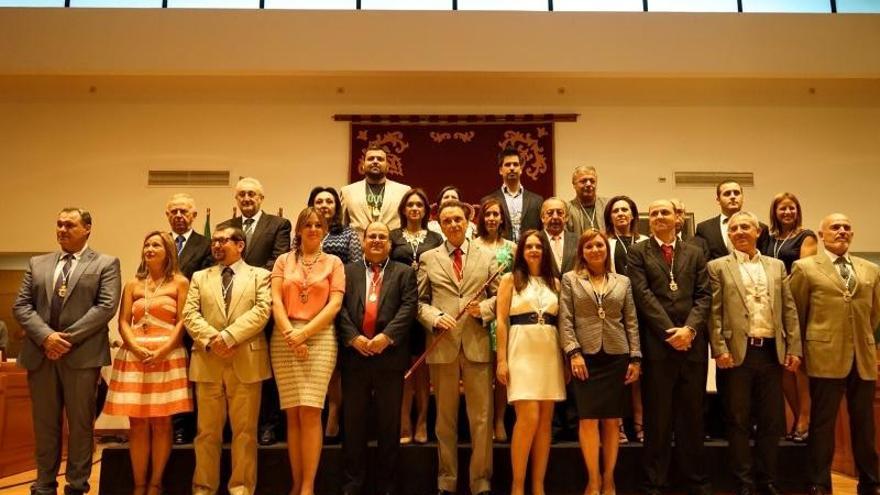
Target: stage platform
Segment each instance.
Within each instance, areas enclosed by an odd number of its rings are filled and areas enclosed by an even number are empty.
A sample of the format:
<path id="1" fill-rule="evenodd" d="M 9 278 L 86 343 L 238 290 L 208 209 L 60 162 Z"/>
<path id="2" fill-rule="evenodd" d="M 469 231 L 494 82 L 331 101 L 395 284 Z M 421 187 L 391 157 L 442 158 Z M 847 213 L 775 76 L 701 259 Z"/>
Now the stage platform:
<path id="1" fill-rule="evenodd" d="M 424 445 L 402 446 L 397 480 L 400 495 L 436 495 L 437 450 L 434 442 Z M 574 442 L 553 444 L 546 481 L 547 495 L 581 495 L 586 483 L 586 474 L 578 444 Z M 287 495 L 290 489 L 290 473 L 286 445 L 281 443 L 269 447 L 260 447 L 258 453 L 258 495 Z M 132 481 L 127 444 L 108 444 L 103 451 L 99 495 L 131 495 Z M 785 493 L 802 493 L 806 491 L 806 467 L 807 453 L 805 445 L 782 441 L 779 462 L 779 486 Z M 194 466 L 194 454 L 191 445 L 174 447 L 164 478 L 166 495 L 188 495 Z M 636 442 L 621 445 L 616 478 L 617 492 L 621 494 L 637 493 L 641 476 L 641 444 Z M 316 488 L 319 495 L 335 495 L 341 493 L 343 461 L 341 446 L 328 444 L 323 450 Z M 707 441 L 705 450 L 708 469 L 715 492 L 732 492 L 735 488 L 728 466 L 727 443 L 722 441 Z M 508 493 L 511 476 L 509 444 L 496 444 L 494 451 L 493 493 L 500 495 Z M 469 449 L 466 444 L 460 447 L 459 459 L 461 475 L 459 494 L 469 494 L 466 486 Z M 670 481 L 672 490 L 680 493 L 684 491 L 673 463 Z M 222 478 L 229 475 L 229 444 L 223 450 Z M 221 486 L 220 494 L 226 494 L 225 486 Z"/>

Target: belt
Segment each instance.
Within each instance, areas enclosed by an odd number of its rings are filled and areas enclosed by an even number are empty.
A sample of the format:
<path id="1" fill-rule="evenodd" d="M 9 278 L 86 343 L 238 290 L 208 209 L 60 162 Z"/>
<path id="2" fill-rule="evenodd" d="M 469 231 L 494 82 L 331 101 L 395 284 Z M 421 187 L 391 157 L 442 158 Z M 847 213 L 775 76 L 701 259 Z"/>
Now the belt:
<path id="1" fill-rule="evenodd" d="M 747 337 L 747 344 L 752 347 L 763 347 L 766 345 L 768 346 L 776 344 L 774 338 L 751 337 Z"/>
<path id="2" fill-rule="evenodd" d="M 521 325 L 538 324 L 538 314 L 534 312 L 530 313 L 514 315 L 509 317 L 509 323 L 512 325 Z M 557 316 L 552 314 L 543 314 L 543 324 L 556 326 L 557 322 Z"/>

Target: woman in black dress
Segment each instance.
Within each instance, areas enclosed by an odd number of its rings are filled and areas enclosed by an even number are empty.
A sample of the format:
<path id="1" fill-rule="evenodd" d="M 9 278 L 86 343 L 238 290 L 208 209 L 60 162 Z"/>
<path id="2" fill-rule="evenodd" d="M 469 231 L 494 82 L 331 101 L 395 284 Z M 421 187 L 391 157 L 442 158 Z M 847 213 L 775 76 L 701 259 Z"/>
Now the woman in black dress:
<path id="1" fill-rule="evenodd" d="M 760 246 L 760 252 L 764 255 L 780 259 L 785 265 L 787 272 L 791 272 L 792 265 L 797 259 L 814 255 L 817 251 L 817 238 L 814 232 L 802 227 L 802 210 L 797 198 L 793 193 L 783 192 L 775 196 L 771 204 L 770 213 L 770 233 L 764 246 Z M 783 389 L 784 395 L 793 413 L 794 419 L 791 429 L 786 436 L 787 439 L 804 443 L 808 437 L 811 404 L 809 392 L 809 382 L 805 372 L 806 366 L 801 366 L 796 373 L 787 372 L 783 373 Z"/>
<path id="2" fill-rule="evenodd" d="M 613 495 L 615 491 L 614 473 L 619 445 L 618 426 L 626 411 L 630 396 L 626 386 L 639 378 L 641 357 L 637 318 L 629 278 L 610 271 L 610 263 L 608 239 L 598 230 L 588 228 L 579 239 L 575 269 L 563 275 L 559 300 L 559 329 L 561 345 L 569 359 L 576 402 L 579 418 L 579 439 L 588 473 L 587 495 Z M 600 444 L 603 452 L 602 472 L 599 461 Z"/>
<path id="3" fill-rule="evenodd" d="M 428 230 L 428 201 L 423 189 L 415 188 L 406 192 L 402 198 L 398 208 L 398 213 L 402 227 L 391 231 L 390 236 L 392 246 L 391 259 L 412 266 L 415 271 L 418 267 L 418 261 L 421 254 L 442 244 L 444 239 L 438 234 Z M 401 412 L 401 431 L 400 440 L 401 444 L 407 444 L 413 441 L 417 443 L 426 443 L 428 439 L 427 434 L 427 412 L 429 396 L 429 378 L 427 366 L 420 366 L 405 384 Z M 425 349 L 425 329 L 415 320 L 410 337 L 410 351 L 414 361 Z M 413 431 L 411 416 L 414 397 L 417 411 L 416 427 Z"/>

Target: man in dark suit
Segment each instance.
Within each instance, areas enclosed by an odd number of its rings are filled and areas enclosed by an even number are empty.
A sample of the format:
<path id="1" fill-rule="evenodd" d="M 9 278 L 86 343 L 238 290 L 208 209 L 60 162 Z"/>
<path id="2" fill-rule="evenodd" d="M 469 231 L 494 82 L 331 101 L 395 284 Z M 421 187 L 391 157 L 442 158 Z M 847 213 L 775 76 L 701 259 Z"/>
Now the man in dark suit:
<path id="1" fill-rule="evenodd" d="M 62 412 L 66 413 L 69 430 L 65 495 L 88 493 L 92 461 L 97 384 L 101 366 L 110 364 L 109 331 L 108 323 L 115 314 L 120 298 L 120 264 L 117 258 L 95 252 L 87 246 L 93 220 L 88 211 L 78 208 L 64 208 L 57 216 L 56 235 L 61 251 L 31 258 L 13 309 L 15 317 L 26 333 L 17 363 L 27 370 L 32 403 L 37 477 L 30 490 L 33 495 L 55 495 L 58 484 L 56 480 L 61 459 L 62 431 Z"/>
<path id="2" fill-rule="evenodd" d="M 363 243 L 364 259 L 345 265 L 346 285 L 345 297 L 336 324 L 340 345 L 339 361 L 341 366 L 343 394 L 346 401 L 343 418 L 346 435 L 343 442 L 345 480 L 344 495 L 357 495 L 362 493 L 366 473 L 369 406 L 372 397 L 375 409 L 378 450 L 375 460 L 375 489 L 367 492 L 384 495 L 394 493 L 394 480 L 399 447 L 400 415 L 405 371 L 410 363 L 408 348 L 409 332 L 416 316 L 418 297 L 415 273 L 410 266 L 390 260 L 390 231 L 384 223 L 373 222 L 367 226 Z"/>
<path id="3" fill-rule="evenodd" d="M 877 353 L 874 332 L 880 322 L 880 268 L 869 261 L 849 254 L 849 249 L 854 233 L 851 221 L 847 216 L 839 213 L 825 216 L 818 233 L 826 251 L 794 262 L 790 282 L 793 295 L 797 307 L 801 331 L 805 336 L 804 350 L 807 375 L 810 379 L 811 417 L 809 436 L 810 463 L 807 467 L 811 484 L 809 495 L 823 495 L 831 492 L 830 470 L 834 452 L 835 424 L 842 397 L 846 397 L 853 456 L 859 476 L 857 495 L 875 495 L 880 493 L 880 476 L 875 438 L 874 401 L 877 372 Z"/>
<path id="4" fill-rule="evenodd" d="M 542 234 L 546 237 L 551 247 L 554 263 L 560 275 L 572 270 L 577 253 L 578 234 L 565 230 L 567 224 L 568 212 L 566 204 L 561 198 L 551 197 L 544 201 L 541 208 L 541 218 L 543 226 Z"/>
<path id="5" fill-rule="evenodd" d="M 780 260 L 758 253 L 759 220 L 753 213 L 739 212 L 731 216 L 727 226 L 734 253 L 707 263 L 713 297 L 710 324 L 710 342 L 717 364 L 727 375 L 725 404 L 731 469 L 737 481 L 737 495 L 753 495 L 756 489 L 763 495 L 780 495 L 775 483 L 779 439 L 784 434 L 785 422 L 782 386 L 783 368 L 795 373 L 799 365 L 802 352 L 797 313 L 784 265 Z M 749 441 L 753 417 L 756 423 L 754 469 Z"/>
<path id="6" fill-rule="evenodd" d="M 507 239 L 517 242 L 520 233 L 530 229 L 540 229 L 541 221 L 540 217 L 541 206 L 543 199 L 540 195 L 524 189 L 521 183 L 522 163 L 519 153 L 515 148 L 509 147 L 501 151 L 498 157 L 499 173 L 504 181 L 501 188 L 484 197 L 483 201 L 491 197 L 495 197 L 500 201 L 506 225 L 510 227 L 505 235 Z"/>
<path id="7" fill-rule="evenodd" d="M 246 236 L 246 245 L 243 258 L 248 265 L 264 268 L 271 271 L 278 256 L 289 251 L 292 227 L 290 221 L 284 218 L 266 213 L 260 209 L 264 197 L 263 188 L 258 179 L 247 177 L 238 181 L 235 190 L 235 199 L 242 216 L 233 218 L 220 224 L 218 228 L 232 227 L 242 229 Z M 285 430 L 284 417 L 281 413 L 276 383 L 273 377 L 263 382 L 262 398 L 260 413 L 258 440 L 261 445 L 272 445 Z M 273 326 L 271 318 L 265 327 L 266 339 L 270 342 Z"/>
<path id="8" fill-rule="evenodd" d="M 721 210 L 720 214 L 707 220 L 702 221 L 696 226 L 696 241 L 702 243 L 707 260 L 710 261 L 730 254 L 732 250 L 727 233 L 727 223 L 730 217 L 742 209 L 744 196 L 742 186 L 734 180 L 727 180 L 716 185 L 716 200 Z M 758 239 L 758 246 L 764 245 L 768 235 L 768 227 L 761 222 L 761 233 Z"/>
<path id="9" fill-rule="evenodd" d="M 197 211 L 194 198 L 186 193 L 176 193 L 167 202 L 165 212 L 177 250 L 179 270 L 187 279 L 191 279 L 195 272 L 213 265 L 210 242 L 207 238 L 193 230 L 192 225 L 197 215 Z M 173 427 L 173 442 L 178 445 L 190 443 L 195 435 L 195 421 L 196 411 L 173 415 L 172 419 Z M 184 333 L 183 340 L 184 345 L 190 355 L 192 348 L 192 340 L 188 333 Z"/>
<path id="10" fill-rule="evenodd" d="M 634 245 L 628 253 L 628 269 L 640 323 L 643 358 L 643 391 L 645 444 L 644 449 L 645 493 L 657 495 L 666 484 L 671 451 L 671 434 L 674 428 L 678 466 L 688 480 L 688 494 L 709 494 L 711 489 L 703 464 L 703 435 L 702 404 L 705 391 L 708 352 L 707 321 L 711 303 L 711 296 L 703 251 L 696 245 L 678 240 L 675 234 L 675 211 L 670 200 L 657 200 L 648 207 L 651 239 Z"/>

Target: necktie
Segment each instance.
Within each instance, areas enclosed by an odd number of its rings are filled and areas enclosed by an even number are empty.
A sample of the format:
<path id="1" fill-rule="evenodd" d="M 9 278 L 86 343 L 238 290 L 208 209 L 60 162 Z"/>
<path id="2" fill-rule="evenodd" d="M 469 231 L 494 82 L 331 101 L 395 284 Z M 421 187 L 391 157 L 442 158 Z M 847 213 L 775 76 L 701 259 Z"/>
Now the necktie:
<path id="1" fill-rule="evenodd" d="M 837 258 L 834 262 L 838 269 L 839 273 L 843 280 L 846 286 L 847 291 L 852 292 L 855 287 L 855 278 L 852 273 L 851 268 L 849 264 L 845 258 L 841 256 Z"/>
<path id="2" fill-rule="evenodd" d="M 175 240 L 176 244 L 177 251 L 178 257 L 182 251 L 185 240 L 185 237 L 182 235 L 178 235 Z"/>
<path id="3" fill-rule="evenodd" d="M 379 294 L 382 283 L 382 276 L 380 272 L 380 265 L 374 262 L 371 266 L 371 280 L 365 305 L 365 309 L 362 328 L 363 333 L 366 337 L 371 339 L 375 336 L 376 330 L 376 324 L 378 309 Z"/>
<path id="4" fill-rule="evenodd" d="M 663 244 L 661 247 L 666 263 L 671 266 L 673 261 L 673 248 L 671 245 Z"/>
<path id="5" fill-rule="evenodd" d="M 245 219 L 243 224 L 244 226 L 244 231 L 246 238 L 246 246 L 250 247 L 250 243 L 254 228 L 254 224 L 255 220 L 252 218 Z"/>
<path id="6" fill-rule="evenodd" d="M 558 268 L 561 270 L 562 264 L 562 240 L 560 235 L 552 236 L 552 249 L 555 260 Z"/>
<path id="7" fill-rule="evenodd" d="M 460 248 L 455 248 L 453 252 L 453 266 L 456 277 L 458 281 L 462 281 L 463 265 L 463 259 L 462 255 L 463 253 Z"/>
<path id="8" fill-rule="evenodd" d="M 64 300 L 69 290 L 68 282 L 72 264 L 74 257 L 71 253 L 63 256 L 64 263 L 55 284 L 50 309 L 50 326 L 53 330 L 60 331 L 59 325 L 60 319 L 60 314 Z"/>
<path id="9" fill-rule="evenodd" d="M 223 268 L 222 275 L 222 293 L 224 300 L 227 311 L 231 301 L 231 291 L 233 282 L 234 272 L 229 266 Z"/>

